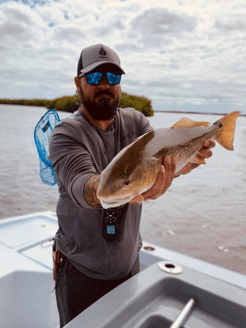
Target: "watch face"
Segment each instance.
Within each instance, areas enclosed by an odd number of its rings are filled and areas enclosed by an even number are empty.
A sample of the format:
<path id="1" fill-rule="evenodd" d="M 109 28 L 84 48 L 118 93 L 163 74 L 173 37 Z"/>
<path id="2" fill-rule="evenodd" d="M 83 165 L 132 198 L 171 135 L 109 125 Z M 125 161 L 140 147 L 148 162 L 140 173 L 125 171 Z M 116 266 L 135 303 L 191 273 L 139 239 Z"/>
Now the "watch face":
<path id="1" fill-rule="evenodd" d="M 107 234 L 115 234 L 115 226 L 114 226 L 110 225 L 112 226 L 107 226 Z"/>

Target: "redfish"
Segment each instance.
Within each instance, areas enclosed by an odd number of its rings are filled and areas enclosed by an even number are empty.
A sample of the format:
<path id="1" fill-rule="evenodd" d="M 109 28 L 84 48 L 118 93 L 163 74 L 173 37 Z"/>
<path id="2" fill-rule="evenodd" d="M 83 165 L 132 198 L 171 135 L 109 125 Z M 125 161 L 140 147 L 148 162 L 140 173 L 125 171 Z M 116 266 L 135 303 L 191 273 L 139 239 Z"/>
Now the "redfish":
<path id="1" fill-rule="evenodd" d="M 147 133 L 137 139 L 118 153 L 109 164 L 101 173 L 101 179 L 97 193 L 97 197 L 99 198 L 103 208 L 116 207 L 127 203 L 135 197 L 151 188 L 155 182 L 161 166 L 163 156 L 168 155 L 176 160 L 176 174 L 189 162 L 200 164 L 204 164 L 206 162 L 196 157 L 197 152 L 201 149 L 203 142 L 207 139 L 213 139 L 228 150 L 233 150 L 233 142 L 237 117 L 241 114 L 237 111 L 226 115 L 211 125 L 209 122 L 197 122 L 185 117 L 176 123 L 170 128 L 160 128 Z"/>

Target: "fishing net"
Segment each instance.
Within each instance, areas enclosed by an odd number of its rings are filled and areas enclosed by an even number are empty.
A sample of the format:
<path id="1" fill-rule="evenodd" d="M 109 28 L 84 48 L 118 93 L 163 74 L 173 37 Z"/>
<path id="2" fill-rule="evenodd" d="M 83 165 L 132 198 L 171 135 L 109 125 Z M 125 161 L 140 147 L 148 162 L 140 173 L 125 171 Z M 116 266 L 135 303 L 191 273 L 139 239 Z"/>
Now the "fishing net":
<path id="1" fill-rule="evenodd" d="M 52 167 L 52 163 L 47 158 L 49 154 L 49 139 L 52 131 L 57 124 L 61 121 L 58 114 L 55 110 L 51 109 L 44 114 L 41 118 L 37 124 L 34 131 L 34 138 L 38 153 L 39 157 L 40 169 L 40 174 L 39 172 L 41 178 L 44 183 L 52 186 L 57 183 L 54 171 Z"/>

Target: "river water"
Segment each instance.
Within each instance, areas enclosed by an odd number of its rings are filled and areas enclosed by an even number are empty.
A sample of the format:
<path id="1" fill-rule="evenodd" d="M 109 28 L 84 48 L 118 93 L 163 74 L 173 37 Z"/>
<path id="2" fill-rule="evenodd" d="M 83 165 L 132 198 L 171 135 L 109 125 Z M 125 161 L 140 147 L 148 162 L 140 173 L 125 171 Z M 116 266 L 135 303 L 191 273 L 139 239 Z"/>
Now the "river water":
<path id="1" fill-rule="evenodd" d="M 238 117 L 233 152 L 229 152 L 217 144 L 213 151 L 213 156 L 203 165 L 186 176 L 182 176 L 174 180 L 172 185 L 164 195 L 156 200 L 145 202 L 143 206 L 141 229 L 142 238 L 147 241 L 206 261 L 242 273 L 246 273 L 246 157 L 246 117 Z M 0 219 L 18 215 L 47 210 L 55 211 L 58 195 L 57 186 L 51 187 L 43 184 L 39 176 L 39 161 L 33 137 L 34 127 L 42 115 L 46 112 L 46 108 L 9 105 L 0 105 Z M 154 117 L 149 118 L 153 128 L 169 127 L 184 115 L 179 113 L 155 113 Z M 197 121 L 205 120 L 211 122 L 216 121 L 220 116 L 215 115 L 195 114 L 185 115 Z M 60 117 L 64 118 L 70 115 L 69 113 L 59 112 Z"/>

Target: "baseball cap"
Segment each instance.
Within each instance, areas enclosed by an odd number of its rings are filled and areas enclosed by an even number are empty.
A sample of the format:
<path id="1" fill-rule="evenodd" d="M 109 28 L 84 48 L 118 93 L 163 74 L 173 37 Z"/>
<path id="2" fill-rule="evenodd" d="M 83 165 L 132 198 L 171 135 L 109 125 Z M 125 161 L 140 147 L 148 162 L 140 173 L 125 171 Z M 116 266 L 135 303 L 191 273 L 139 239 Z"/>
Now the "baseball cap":
<path id="1" fill-rule="evenodd" d="M 102 44 L 98 44 L 83 49 L 80 56 L 78 63 L 77 70 L 77 76 L 80 77 L 100 66 L 106 64 L 111 64 L 117 67 L 121 73 L 122 74 L 126 74 L 120 66 L 120 60 L 118 54 L 110 48 Z"/>

